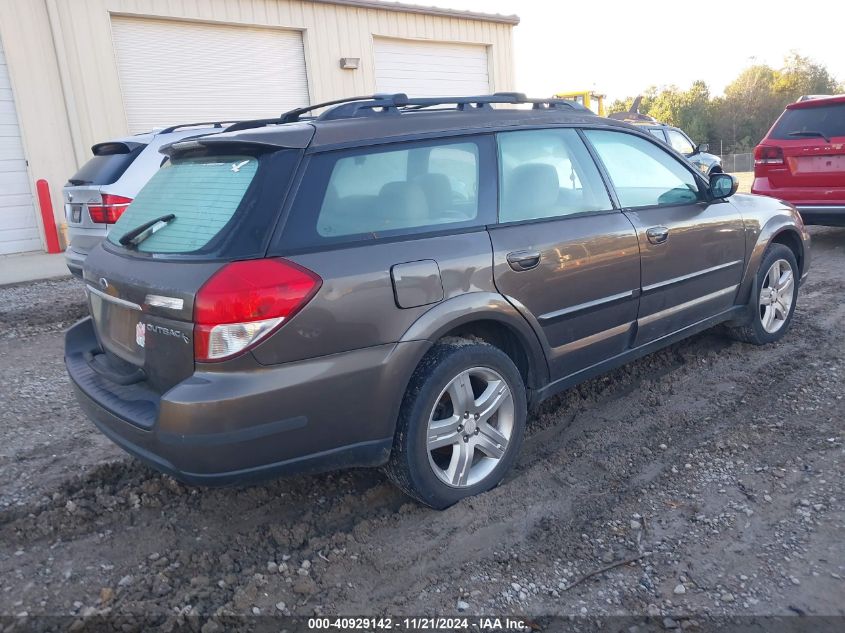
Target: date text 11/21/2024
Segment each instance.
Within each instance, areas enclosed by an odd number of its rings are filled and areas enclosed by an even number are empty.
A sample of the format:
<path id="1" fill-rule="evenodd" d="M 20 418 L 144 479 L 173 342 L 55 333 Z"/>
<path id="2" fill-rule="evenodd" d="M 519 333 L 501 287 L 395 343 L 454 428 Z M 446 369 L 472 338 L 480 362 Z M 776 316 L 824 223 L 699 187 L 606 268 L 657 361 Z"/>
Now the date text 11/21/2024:
<path id="1" fill-rule="evenodd" d="M 335 618 L 325 617 L 308 618 L 308 630 L 388 630 L 417 631 L 446 631 L 478 630 L 487 632 L 504 631 L 530 631 L 531 627 L 525 620 L 514 617 L 504 617 L 483 616 L 479 617 L 406 617 L 399 618 L 389 617 L 339 617 Z"/>

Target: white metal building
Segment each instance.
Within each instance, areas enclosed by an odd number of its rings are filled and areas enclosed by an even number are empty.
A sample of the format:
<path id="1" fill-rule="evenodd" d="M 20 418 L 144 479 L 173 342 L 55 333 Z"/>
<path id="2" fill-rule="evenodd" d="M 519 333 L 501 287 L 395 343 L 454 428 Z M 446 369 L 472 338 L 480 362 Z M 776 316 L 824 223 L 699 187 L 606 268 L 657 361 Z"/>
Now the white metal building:
<path id="1" fill-rule="evenodd" d="M 44 237 L 33 194 L 35 181 L 44 178 L 50 185 L 57 225 L 64 221 L 60 191 L 67 178 L 90 157 L 91 144 L 131 133 L 188 122 L 273 117 L 288 109 L 340 97 L 385 92 L 404 92 L 416 96 L 475 94 L 513 90 L 512 29 L 519 18 L 365 0 L 0 0 L 0 255 L 42 249 Z"/>

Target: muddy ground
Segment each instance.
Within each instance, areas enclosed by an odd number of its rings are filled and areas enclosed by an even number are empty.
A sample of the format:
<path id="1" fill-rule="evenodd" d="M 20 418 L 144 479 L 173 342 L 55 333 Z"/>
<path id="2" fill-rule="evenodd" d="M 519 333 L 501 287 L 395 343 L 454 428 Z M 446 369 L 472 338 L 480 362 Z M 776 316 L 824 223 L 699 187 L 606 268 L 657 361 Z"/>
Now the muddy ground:
<path id="1" fill-rule="evenodd" d="M 194 626 L 206 633 L 221 629 L 207 618 L 216 614 L 391 614 L 652 615 L 666 627 L 688 627 L 691 619 L 727 614 L 845 615 L 845 465 L 842 448 L 845 413 L 845 229 L 813 228 L 813 272 L 801 292 L 791 332 L 779 345 L 761 348 L 733 342 L 717 331 L 707 332 L 562 394 L 534 415 L 517 469 L 498 489 L 440 513 L 417 506 L 393 488 L 379 472 L 362 470 L 281 480 L 243 489 L 193 489 L 152 471 L 112 446 L 84 417 L 73 398 L 62 362 L 62 330 L 84 312 L 81 285 L 69 279 L 0 290 L 0 614 L 21 617 L 6 621 L 6 627 L 44 613 L 80 617 L 94 614 L 199 615 Z M 584 574 L 633 558 L 638 559 L 580 581 Z"/>

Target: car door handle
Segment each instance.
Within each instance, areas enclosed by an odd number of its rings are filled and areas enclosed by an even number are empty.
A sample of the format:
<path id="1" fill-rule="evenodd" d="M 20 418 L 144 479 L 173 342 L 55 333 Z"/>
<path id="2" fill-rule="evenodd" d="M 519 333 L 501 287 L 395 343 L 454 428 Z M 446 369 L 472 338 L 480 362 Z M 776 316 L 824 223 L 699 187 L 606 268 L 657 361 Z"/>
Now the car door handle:
<path id="1" fill-rule="evenodd" d="M 507 260 L 511 268 L 515 271 L 519 272 L 529 270 L 538 266 L 541 257 L 541 253 L 537 251 L 516 251 L 508 254 L 507 256 Z"/>
<path id="2" fill-rule="evenodd" d="M 661 244 L 668 240 L 669 230 L 666 226 L 651 227 L 645 232 L 650 243 L 655 244 Z"/>

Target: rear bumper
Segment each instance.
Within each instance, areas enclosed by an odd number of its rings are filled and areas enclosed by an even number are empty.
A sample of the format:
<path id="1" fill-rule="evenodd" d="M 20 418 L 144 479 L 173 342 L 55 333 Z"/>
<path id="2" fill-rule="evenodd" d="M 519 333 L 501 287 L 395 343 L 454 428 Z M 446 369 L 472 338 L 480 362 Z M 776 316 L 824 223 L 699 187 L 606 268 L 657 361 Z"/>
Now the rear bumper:
<path id="1" fill-rule="evenodd" d="M 802 205 L 795 205 L 806 225 L 807 224 L 813 224 L 835 226 L 845 226 L 845 204 L 839 205 Z"/>
<path id="2" fill-rule="evenodd" d="M 68 247 L 64 253 L 66 264 L 70 272 L 75 276 L 82 279 L 82 268 L 87 255 L 87 253 L 82 253 L 73 249 L 72 247 Z"/>
<path id="3" fill-rule="evenodd" d="M 768 177 L 755 177 L 750 191 L 755 194 L 770 196 L 788 202 L 797 208 L 806 224 L 825 224 L 842 225 L 845 221 L 845 185 L 832 187 L 777 187 L 773 185 Z"/>
<path id="4" fill-rule="evenodd" d="M 97 345 L 92 322 L 87 318 L 73 326 L 66 335 L 65 362 L 80 405 L 97 427 L 118 446 L 154 467 L 192 485 L 221 485 L 246 482 L 274 475 L 324 471 L 355 466 L 375 466 L 385 463 L 389 456 L 398 407 L 413 366 L 403 369 L 425 350 L 426 342 L 413 342 L 367 348 L 321 358 L 238 372 L 198 371 L 159 397 L 142 384 L 119 386 L 91 370 L 83 354 Z"/>

